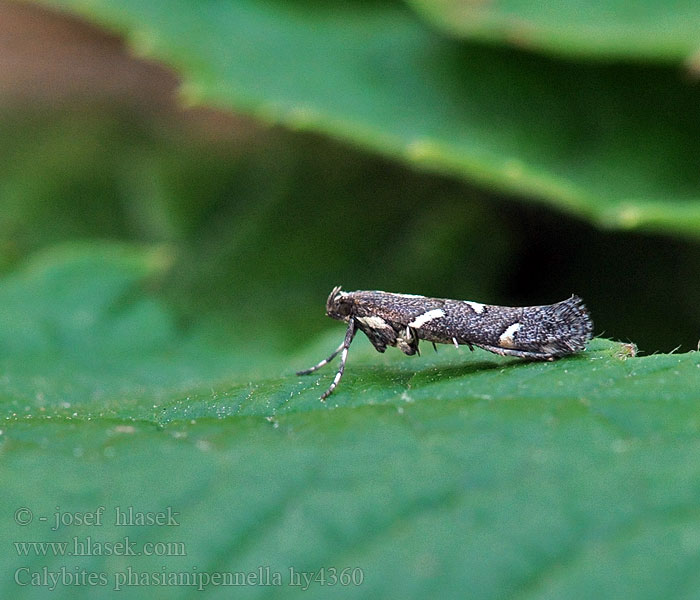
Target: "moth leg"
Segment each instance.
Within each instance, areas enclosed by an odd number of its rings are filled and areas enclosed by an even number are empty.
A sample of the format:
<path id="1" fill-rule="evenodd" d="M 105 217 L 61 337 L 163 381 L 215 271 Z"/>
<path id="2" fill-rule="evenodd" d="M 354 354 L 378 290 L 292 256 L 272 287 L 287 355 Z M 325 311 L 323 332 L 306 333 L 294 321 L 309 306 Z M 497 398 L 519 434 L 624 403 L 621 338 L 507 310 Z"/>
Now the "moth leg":
<path id="1" fill-rule="evenodd" d="M 514 349 L 505 349 L 500 347 L 481 344 L 477 344 L 477 346 L 483 349 L 502 356 L 514 356 L 528 359 L 553 361 L 557 356 L 556 354 L 544 352 L 540 352 L 526 351 Z"/>
<path id="2" fill-rule="evenodd" d="M 420 355 L 418 344 L 419 344 L 419 339 L 415 330 L 410 327 L 406 327 L 402 334 L 397 334 L 396 341 L 396 345 L 401 351 L 407 355 L 413 355 L 417 353 Z"/>
<path id="3" fill-rule="evenodd" d="M 365 334 L 377 351 L 381 353 L 385 352 L 387 346 L 392 346 L 396 345 L 396 339 L 397 335 L 395 330 L 385 321 L 381 318 L 377 317 L 357 317 L 357 328 Z"/>
<path id="4" fill-rule="evenodd" d="M 347 358 L 349 346 L 353 340 L 356 331 L 355 326 L 355 320 L 350 317 L 348 324 L 348 328 L 346 332 L 345 338 L 339 350 L 342 350 L 339 368 L 329 388 L 321 395 L 320 400 L 323 401 L 333 392 L 339 383 L 343 375 Z"/>
<path id="5" fill-rule="evenodd" d="M 343 342 L 328 358 L 324 359 L 314 366 L 308 369 L 299 371 L 296 372 L 296 375 L 301 376 L 310 374 L 321 368 L 330 362 L 340 353 L 344 346 L 345 342 Z"/>
<path id="6" fill-rule="evenodd" d="M 439 351 L 438 350 L 436 343 L 433 340 L 432 345 L 433 347 L 435 352 Z"/>
<path id="7" fill-rule="evenodd" d="M 414 353 L 418 354 L 420 357 L 419 340 L 415 330 L 409 326 L 407 326 L 405 332 L 405 342 L 407 343 L 409 351 L 408 351 L 403 348 L 401 348 L 407 355 L 411 355 Z"/>

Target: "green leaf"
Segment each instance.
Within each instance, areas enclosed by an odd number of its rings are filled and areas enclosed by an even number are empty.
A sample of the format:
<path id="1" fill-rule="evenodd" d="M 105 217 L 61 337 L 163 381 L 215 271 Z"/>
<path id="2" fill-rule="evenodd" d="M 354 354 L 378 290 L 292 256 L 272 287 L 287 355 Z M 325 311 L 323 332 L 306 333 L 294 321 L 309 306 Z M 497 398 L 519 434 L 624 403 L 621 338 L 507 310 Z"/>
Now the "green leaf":
<path id="1" fill-rule="evenodd" d="M 697 237 L 700 230 L 700 120 L 696 108 L 700 102 L 699 87 L 672 68 L 558 62 L 529 54 L 461 43 L 430 30 L 403 6 L 385 2 L 239 0 L 235 3 L 170 0 L 159 2 L 92 0 L 41 0 L 45 4 L 75 12 L 124 34 L 136 53 L 173 65 L 184 78 L 182 96 L 187 104 L 206 104 L 250 113 L 267 122 L 322 132 L 423 168 L 455 175 L 489 188 L 528 197 L 606 227 L 655 231 Z M 698 19 L 686 19 L 680 11 L 673 18 L 693 32 Z M 667 38 L 682 39 L 672 27 Z"/>
<path id="2" fill-rule="evenodd" d="M 168 246 L 146 251 L 122 244 L 67 244 L 39 254 L 20 273 L 6 277 L 0 290 L 0 370 L 4 375 L 2 391 L 6 416 L 65 417 L 76 415 L 99 416 L 134 415 L 134 406 L 151 407 L 161 398 L 206 385 L 234 372 L 249 372 L 254 368 L 265 368 L 266 362 L 254 348 L 236 355 L 213 350 L 202 344 L 197 335 L 184 336 L 178 331 L 173 314 L 159 302 L 143 293 L 145 282 L 163 272 L 172 260 Z"/>
<path id="3" fill-rule="evenodd" d="M 334 348 L 342 328 L 301 350 L 296 357 L 251 356 L 251 343 L 218 349 L 195 334 L 183 332 L 153 289 L 169 263 L 168 247 L 145 249 L 107 244 L 80 244 L 47 251 L 0 283 L 0 407 L 5 417 L 0 436 L 2 493 L 2 597 L 44 597 L 52 580 L 41 586 L 43 568 L 59 577 L 52 598 L 111 597 L 118 577 L 137 577 L 141 585 L 122 589 L 127 596 L 192 597 L 193 586 L 159 583 L 172 573 L 257 573 L 260 566 L 280 575 L 281 586 L 238 585 L 234 592 L 242 597 L 269 595 L 442 598 L 506 596 L 588 598 L 597 595 L 655 598 L 682 587 L 690 597 L 698 593 L 696 569 L 700 525 L 695 508 L 700 481 L 699 407 L 700 353 L 631 357 L 626 346 L 596 339 L 586 353 L 551 363 L 531 363 L 448 347 L 410 359 L 392 351 L 380 356 L 362 339 L 353 345 L 345 379 L 326 405 L 317 400 L 333 371 L 302 378 L 292 374 Z M 61 541 L 82 549 L 90 542 L 124 543 L 134 551 L 169 550 L 173 556 L 105 555 L 55 556 L 56 547 L 44 556 L 22 542 Z M 362 585 L 289 587 L 291 567 L 299 571 L 362 569 Z M 115 524 L 116 510 L 129 510 L 170 513 L 178 524 L 123 527 Z M 104 574 L 105 584 L 79 585 L 66 578 L 84 573 Z M 105 506 L 100 525 L 76 525 L 77 514 L 97 513 Z M 232 588 L 209 584 L 210 594 L 230 598 Z M 56 511 L 66 523 L 54 531 Z"/>
<path id="4" fill-rule="evenodd" d="M 464 0 L 407 0 L 422 14 L 449 33 L 489 43 L 504 44 L 558 54 L 603 59 L 630 59 L 677 62 L 698 61 L 698 31 L 700 27 L 700 9 L 696 2 L 680 2 L 672 5 L 658 0 L 646 0 L 631 4 L 622 0 L 598 0 L 581 3 L 564 0 L 541 2 L 514 0 L 502 0 L 486 2 L 472 2 Z"/>

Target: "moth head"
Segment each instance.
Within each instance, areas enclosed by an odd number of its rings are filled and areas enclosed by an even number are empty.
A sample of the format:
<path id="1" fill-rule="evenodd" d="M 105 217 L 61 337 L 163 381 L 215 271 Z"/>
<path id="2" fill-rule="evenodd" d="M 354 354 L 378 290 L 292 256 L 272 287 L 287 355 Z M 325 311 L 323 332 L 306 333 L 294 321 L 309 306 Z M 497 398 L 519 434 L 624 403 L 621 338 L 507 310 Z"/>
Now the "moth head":
<path id="1" fill-rule="evenodd" d="M 330 317 L 339 320 L 347 320 L 351 313 L 353 304 L 349 294 L 341 291 L 341 286 L 336 286 L 329 295 L 326 305 L 326 314 Z"/>

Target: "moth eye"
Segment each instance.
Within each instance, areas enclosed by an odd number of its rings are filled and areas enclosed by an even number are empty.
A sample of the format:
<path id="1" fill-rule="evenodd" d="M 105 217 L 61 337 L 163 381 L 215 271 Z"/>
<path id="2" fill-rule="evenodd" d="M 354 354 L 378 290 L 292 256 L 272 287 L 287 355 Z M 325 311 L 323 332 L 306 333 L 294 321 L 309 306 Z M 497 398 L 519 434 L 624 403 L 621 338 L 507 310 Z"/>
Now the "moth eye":
<path id="1" fill-rule="evenodd" d="M 327 300 L 326 307 L 326 314 L 331 317 L 343 319 L 352 313 L 352 301 L 347 296 L 349 295 L 342 292 L 340 286 L 334 288 Z"/>
<path id="2" fill-rule="evenodd" d="M 341 296 L 337 296 L 328 306 L 328 314 L 332 313 L 339 316 L 347 316 L 351 314 L 351 302 L 345 298 Z"/>

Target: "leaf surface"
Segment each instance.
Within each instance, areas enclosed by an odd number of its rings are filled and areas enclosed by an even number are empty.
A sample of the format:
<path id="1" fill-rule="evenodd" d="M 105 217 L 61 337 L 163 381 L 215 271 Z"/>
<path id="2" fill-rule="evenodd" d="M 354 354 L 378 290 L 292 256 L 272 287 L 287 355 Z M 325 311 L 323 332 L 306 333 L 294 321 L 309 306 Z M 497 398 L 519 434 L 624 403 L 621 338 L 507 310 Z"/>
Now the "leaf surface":
<path id="1" fill-rule="evenodd" d="M 193 586 L 154 584 L 165 573 L 256 573 L 261 566 L 280 576 L 281 585 L 238 585 L 235 592 L 243 597 L 299 595 L 305 597 L 462 597 L 466 588 L 476 597 L 588 597 L 601 591 L 651 598 L 682 584 L 691 596 L 697 591 L 697 492 L 700 481 L 699 353 L 629 358 L 623 345 L 596 339 L 584 354 L 550 363 L 531 363 L 448 347 L 410 359 L 392 351 L 380 356 L 360 338 L 353 346 L 345 379 L 326 405 L 317 400 L 334 371 L 303 378 L 292 375 L 336 345 L 336 334 L 324 336 L 294 357 L 249 357 L 247 346 L 217 348 L 177 327 L 167 305 L 149 290 L 149 281 L 167 266 L 165 250 L 88 244 L 46 252 L 0 283 L 0 405 L 4 414 L 1 442 L 3 569 L 1 596 L 43 597 L 47 586 L 18 585 L 40 570 L 105 573 L 107 584 L 81 587 L 59 583 L 53 593 L 56 598 L 109 597 L 121 577 L 136 572 L 146 583 L 121 589 L 127 597 L 159 592 L 168 597 L 191 597 Z M 146 544 L 184 544 L 185 556 L 126 555 L 40 556 L 17 541 L 85 542 L 90 535 L 93 542 L 119 542 L 127 535 L 134 551 L 146 551 Z M 290 566 L 299 571 L 362 569 L 362 585 L 290 587 Z M 178 525 L 118 526 L 116 510 L 175 512 Z M 95 512 L 105 506 L 101 525 L 54 525 L 54 514 Z M 30 508 L 33 522 L 22 526 L 15 521 L 18 508 Z M 232 588 L 208 583 L 211 596 L 229 597 Z"/>

